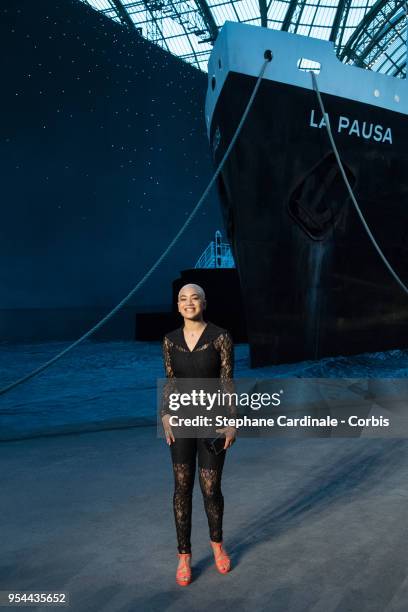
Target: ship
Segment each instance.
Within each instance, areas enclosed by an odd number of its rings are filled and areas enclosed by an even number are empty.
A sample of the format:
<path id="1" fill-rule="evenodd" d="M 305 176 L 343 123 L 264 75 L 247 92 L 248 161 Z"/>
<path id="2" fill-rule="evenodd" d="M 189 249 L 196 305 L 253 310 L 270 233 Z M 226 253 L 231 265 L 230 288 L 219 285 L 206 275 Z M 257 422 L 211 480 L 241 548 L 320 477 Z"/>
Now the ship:
<path id="1" fill-rule="evenodd" d="M 246 24 L 226 22 L 218 37 L 209 60 L 205 116 L 214 167 L 220 163 L 243 115 L 266 58 L 270 58 L 248 115 L 218 178 L 217 186 L 224 225 L 238 271 L 246 322 L 252 367 L 408 347 L 408 297 L 389 272 L 375 248 L 353 204 L 336 160 L 326 127 L 328 121 L 348 180 L 364 219 L 388 262 L 403 283 L 408 284 L 408 121 L 408 87 L 405 80 L 342 63 L 336 55 L 332 42 Z M 319 104 L 312 70 L 326 111 L 324 115 Z"/>

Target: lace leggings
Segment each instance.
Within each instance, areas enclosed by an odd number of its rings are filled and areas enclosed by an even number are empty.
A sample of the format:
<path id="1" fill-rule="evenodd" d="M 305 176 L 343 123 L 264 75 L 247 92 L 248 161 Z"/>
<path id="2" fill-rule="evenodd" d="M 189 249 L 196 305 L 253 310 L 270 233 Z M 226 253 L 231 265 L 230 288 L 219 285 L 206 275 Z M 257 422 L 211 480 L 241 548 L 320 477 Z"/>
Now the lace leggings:
<path id="1" fill-rule="evenodd" d="M 170 446 L 173 464 L 175 486 L 173 500 L 174 515 L 175 519 L 179 553 L 191 553 L 191 529 L 192 499 L 196 468 L 196 456 L 198 455 L 199 480 L 209 527 L 210 539 L 215 542 L 222 542 L 222 526 L 224 503 L 221 487 L 221 480 L 226 451 L 222 451 L 219 455 L 214 455 L 209 452 L 204 444 L 204 440 L 199 438 L 177 438 Z"/>

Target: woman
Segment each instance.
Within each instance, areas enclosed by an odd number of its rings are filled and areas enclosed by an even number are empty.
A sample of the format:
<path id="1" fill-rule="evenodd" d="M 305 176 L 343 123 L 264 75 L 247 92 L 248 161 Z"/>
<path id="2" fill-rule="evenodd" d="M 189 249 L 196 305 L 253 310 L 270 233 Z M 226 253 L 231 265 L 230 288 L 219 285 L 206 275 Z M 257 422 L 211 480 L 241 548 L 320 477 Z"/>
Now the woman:
<path id="1" fill-rule="evenodd" d="M 233 426 L 215 430 L 225 435 L 224 447 L 220 454 L 212 454 L 205 444 L 205 438 L 175 438 L 174 434 L 169 422 L 171 416 L 167 401 L 169 394 L 175 388 L 176 378 L 218 378 L 227 385 L 233 376 L 233 344 L 228 331 L 202 319 L 206 304 L 204 290 L 196 284 L 187 284 L 178 293 L 178 310 L 184 320 L 184 325 L 164 336 L 163 351 L 166 377 L 170 379 L 164 394 L 164 400 L 161 413 L 166 440 L 171 450 L 175 483 L 173 506 L 177 533 L 179 562 L 176 575 L 177 584 L 184 587 L 191 582 L 191 525 L 192 497 L 196 466 L 196 456 L 198 456 L 199 480 L 209 527 L 211 544 L 217 569 L 222 573 L 228 573 L 231 565 L 230 558 L 223 547 L 222 534 L 222 525 L 224 501 L 221 489 L 221 480 L 226 451 L 235 441 L 237 431 Z"/>

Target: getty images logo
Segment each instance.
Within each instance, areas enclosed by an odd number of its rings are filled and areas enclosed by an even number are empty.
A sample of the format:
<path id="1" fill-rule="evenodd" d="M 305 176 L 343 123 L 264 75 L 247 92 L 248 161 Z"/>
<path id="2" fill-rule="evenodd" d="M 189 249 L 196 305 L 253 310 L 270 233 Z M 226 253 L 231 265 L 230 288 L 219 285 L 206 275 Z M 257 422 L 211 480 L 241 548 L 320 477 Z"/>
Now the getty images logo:
<path id="1" fill-rule="evenodd" d="M 234 406 L 248 407 L 256 411 L 267 406 L 279 406 L 281 403 L 281 397 L 283 390 L 271 394 L 266 392 L 260 393 L 256 392 L 246 393 L 226 392 L 220 391 L 209 393 L 201 389 L 183 393 L 171 393 L 169 396 L 169 409 L 176 412 L 181 407 L 193 406 L 205 408 L 205 410 L 210 411 L 215 407 L 236 405 Z"/>

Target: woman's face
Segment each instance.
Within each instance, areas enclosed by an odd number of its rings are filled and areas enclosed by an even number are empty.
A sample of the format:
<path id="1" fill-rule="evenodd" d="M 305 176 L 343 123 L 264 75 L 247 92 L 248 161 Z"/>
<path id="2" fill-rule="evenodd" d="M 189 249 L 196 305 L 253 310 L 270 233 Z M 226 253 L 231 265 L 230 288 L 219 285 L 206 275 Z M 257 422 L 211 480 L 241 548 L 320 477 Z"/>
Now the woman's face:
<path id="1" fill-rule="evenodd" d="M 205 308 L 205 301 L 195 287 L 187 287 L 181 288 L 178 298 L 178 312 L 185 318 L 194 320 L 201 319 Z"/>

